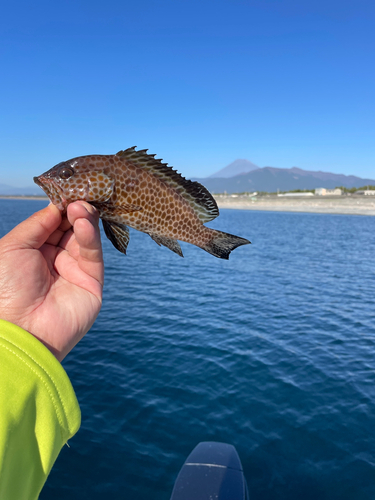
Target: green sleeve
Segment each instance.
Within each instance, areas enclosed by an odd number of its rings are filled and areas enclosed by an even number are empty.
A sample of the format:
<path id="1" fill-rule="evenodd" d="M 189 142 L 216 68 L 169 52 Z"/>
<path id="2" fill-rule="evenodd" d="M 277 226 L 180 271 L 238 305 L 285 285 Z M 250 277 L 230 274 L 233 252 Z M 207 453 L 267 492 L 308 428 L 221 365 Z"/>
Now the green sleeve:
<path id="1" fill-rule="evenodd" d="M 4 320 L 0 320 L 0 499 L 13 500 L 36 500 L 62 447 L 77 431 L 80 425 L 80 410 L 74 391 L 67 375 L 61 365 L 48 349 L 32 335 L 20 328 Z"/>

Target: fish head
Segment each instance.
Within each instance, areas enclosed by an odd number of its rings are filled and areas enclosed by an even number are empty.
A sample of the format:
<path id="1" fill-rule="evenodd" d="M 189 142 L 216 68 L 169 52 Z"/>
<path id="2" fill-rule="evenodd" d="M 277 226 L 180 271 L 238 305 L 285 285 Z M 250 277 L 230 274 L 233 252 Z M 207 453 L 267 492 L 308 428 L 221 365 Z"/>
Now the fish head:
<path id="1" fill-rule="evenodd" d="M 74 201 L 81 200 L 96 203 L 103 203 L 109 200 L 113 194 L 114 186 L 114 181 L 103 166 L 101 162 L 100 167 L 94 161 L 90 161 L 89 157 L 78 157 L 58 164 L 38 177 L 34 177 L 34 182 L 41 187 L 50 199 L 61 211 L 65 211 L 68 204 Z"/>

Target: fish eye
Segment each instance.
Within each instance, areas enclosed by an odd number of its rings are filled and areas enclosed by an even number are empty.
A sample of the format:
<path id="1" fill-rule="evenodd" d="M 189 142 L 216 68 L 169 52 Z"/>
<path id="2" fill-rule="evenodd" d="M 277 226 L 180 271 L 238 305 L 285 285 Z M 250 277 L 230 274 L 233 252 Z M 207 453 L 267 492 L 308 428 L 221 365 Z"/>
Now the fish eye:
<path id="1" fill-rule="evenodd" d="M 59 171 L 59 175 L 61 179 L 67 179 L 71 177 L 74 173 L 74 170 L 70 167 L 62 167 Z"/>

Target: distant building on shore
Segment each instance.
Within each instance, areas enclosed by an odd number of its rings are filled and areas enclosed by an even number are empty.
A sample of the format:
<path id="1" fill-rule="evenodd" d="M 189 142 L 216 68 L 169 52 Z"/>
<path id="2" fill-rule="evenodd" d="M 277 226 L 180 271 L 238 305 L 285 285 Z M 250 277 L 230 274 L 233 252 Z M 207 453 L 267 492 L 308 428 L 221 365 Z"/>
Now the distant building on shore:
<path id="1" fill-rule="evenodd" d="M 367 195 L 367 196 L 371 195 L 375 195 L 375 190 L 359 190 L 354 194 L 361 195 Z"/>
<path id="2" fill-rule="evenodd" d="M 279 197 L 307 197 L 314 196 L 314 194 L 310 192 L 292 192 L 288 193 L 280 194 L 276 195 Z"/>
<path id="3" fill-rule="evenodd" d="M 316 190 L 315 188 L 315 195 L 319 196 L 323 196 L 330 195 L 338 196 L 342 195 L 342 190 L 338 188 L 332 189 L 321 188 L 317 188 Z"/>

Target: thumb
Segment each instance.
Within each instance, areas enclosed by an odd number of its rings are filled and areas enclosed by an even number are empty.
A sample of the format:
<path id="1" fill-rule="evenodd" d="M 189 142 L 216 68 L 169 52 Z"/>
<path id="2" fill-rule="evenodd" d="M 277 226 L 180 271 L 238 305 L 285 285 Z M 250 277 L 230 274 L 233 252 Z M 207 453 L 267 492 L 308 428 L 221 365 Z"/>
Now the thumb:
<path id="1" fill-rule="evenodd" d="M 4 237 L 5 242 L 13 247 L 24 248 L 31 248 L 38 249 L 44 244 L 49 237 L 59 226 L 62 220 L 61 213 L 55 205 L 50 204 L 45 208 L 35 213 L 27 219 L 18 225 Z"/>

